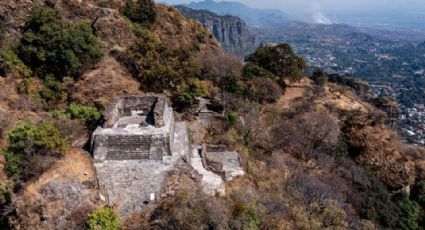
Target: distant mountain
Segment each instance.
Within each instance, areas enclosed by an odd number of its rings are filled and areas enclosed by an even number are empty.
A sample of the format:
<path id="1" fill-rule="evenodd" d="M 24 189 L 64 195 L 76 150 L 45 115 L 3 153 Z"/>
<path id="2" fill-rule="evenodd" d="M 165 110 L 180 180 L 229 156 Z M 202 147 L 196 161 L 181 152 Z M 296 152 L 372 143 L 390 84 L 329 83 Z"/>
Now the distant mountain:
<path id="1" fill-rule="evenodd" d="M 217 14 L 207 10 L 196 10 L 183 6 L 178 6 L 176 7 L 184 16 L 194 18 L 201 22 L 214 36 L 223 46 L 224 49 L 230 53 L 243 57 L 253 52 L 258 44 L 259 44 L 257 39 L 251 32 L 244 21 L 238 17 L 229 15 L 221 16 Z"/>
<path id="2" fill-rule="evenodd" d="M 194 2 L 184 5 L 185 6 L 194 9 L 200 9 L 207 10 L 211 11 L 220 15 L 225 15 L 227 14 L 237 16 L 246 22 L 249 26 L 256 27 L 274 27 L 283 25 L 294 19 L 291 16 L 279 10 L 264 9 L 255 9 L 238 2 L 234 2 L 226 1 L 218 2 L 211 0 L 205 0 L 200 2 Z"/>

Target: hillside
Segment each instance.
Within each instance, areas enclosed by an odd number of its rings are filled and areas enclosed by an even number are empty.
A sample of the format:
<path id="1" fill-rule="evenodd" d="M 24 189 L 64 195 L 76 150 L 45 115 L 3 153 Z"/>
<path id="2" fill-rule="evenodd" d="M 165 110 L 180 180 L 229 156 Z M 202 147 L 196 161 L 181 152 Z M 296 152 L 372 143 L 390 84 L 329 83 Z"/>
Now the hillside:
<path id="1" fill-rule="evenodd" d="M 128 1 L 78 0 L 58 0 L 54 1 L 8 1 L 0 3 L 0 12 L 7 12 L 2 22 L 0 73 L 0 185 L 1 229 L 283 229 L 420 229 L 425 218 L 425 149 L 404 144 L 387 125 L 392 111 L 382 111 L 371 103 L 376 99 L 367 83 L 340 76 L 337 80 L 316 69 L 310 78 L 306 76 L 307 63 L 287 44 L 259 46 L 242 63 L 239 58 L 225 54 L 214 36 L 197 20 L 184 17 L 177 9 L 147 0 Z M 136 132 L 147 134 L 149 138 L 128 135 Z M 110 197 L 121 197 L 137 199 L 114 200 Z M 392 102 L 380 101 L 383 109 Z M 160 193 L 145 193 L 157 189 Z M 148 147 L 148 152 L 137 152 Z M 112 195 L 106 191 L 119 192 Z"/>
<path id="2" fill-rule="evenodd" d="M 223 47 L 227 52 L 243 57 L 253 52 L 258 45 L 258 40 L 251 32 L 247 26 L 244 21 L 237 17 L 228 15 L 220 16 L 216 14 L 206 10 L 195 10 L 182 6 L 175 7 L 187 17 L 194 18 L 201 22 L 214 36 L 223 46 Z"/>
<path id="3" fill-rule="evenodd" d="M 285 13 L 279 10 L 264 10 L 251 8 L 239 2 L 223 1 L 205 0 L 207 1 L 194 2 L 184 5 L 185 6 L 194 9 L 203 10 L 207 10 L 215 13 L 221 15 L 233 15 L 238 17 L 245 21 L 250 27 L 278 27 L 287 23 L 292 20 L 292 17 Z"/>

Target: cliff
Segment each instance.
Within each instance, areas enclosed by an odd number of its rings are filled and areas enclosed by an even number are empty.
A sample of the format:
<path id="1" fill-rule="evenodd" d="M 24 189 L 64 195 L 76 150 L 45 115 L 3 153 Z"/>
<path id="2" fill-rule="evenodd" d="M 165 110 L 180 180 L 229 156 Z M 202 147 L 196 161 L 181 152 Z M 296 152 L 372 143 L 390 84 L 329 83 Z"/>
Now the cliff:
<path id="1" fill-rule="evenodd" d="M 187 17 L 196 19 L 202 23 L 215 37 L 223 46 L 226 51 L 233 54 L 243 57 L 250 53 L 252 53 L 259 43 L 256 37 L 249 29 L 244 21 L 238 17 L 229 15 L 221 16 L 207 10 L 195 10 L 187 7 L 181 6 L 177 6 L 177 8 L 181 13 Z"/>

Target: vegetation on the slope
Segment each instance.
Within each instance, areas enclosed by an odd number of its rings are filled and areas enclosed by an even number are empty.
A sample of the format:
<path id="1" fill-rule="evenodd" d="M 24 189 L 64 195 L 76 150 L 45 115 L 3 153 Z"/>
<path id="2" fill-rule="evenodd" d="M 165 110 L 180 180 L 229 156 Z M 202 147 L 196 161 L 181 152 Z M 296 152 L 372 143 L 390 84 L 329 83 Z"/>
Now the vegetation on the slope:
<path id="1" fill-rule="evenodd" d="M 267 71 L 273 74 L 279 79 L 277 79 L 280 84 L 286 79 L 293 81 L 299 80 L 303 77 L 303 73 L 306 64 L 302 58 L 297 56 L 292 49 L 288 44 L 280 44 L 275 46 L 261 46 L 257 48 L 253 54 L 249 55 L 245 58 L 245 61 L 250 64 L 244 72 L 246 77 L 249 77 L 257 72 L 262 72 L 268 76 Z M 252 66 L 256 64 L 256 67 Z"/>
<path id="2" fill-rule="evenodd" d="M 94 131 L 96 128 L 100 123 L 102 116 L 101 112 L 97 109 L 96 108 L 87 106 L 79 105 L 72 103 L 72 104 L 64 109 L 60 110 L 57 110 L 53 111 L 53 117 L 58 118 L 72 119 L 76 119 L 82 121 L 90 131 Z"/>
<path id="3" fill-rule="evenodd" d="M 137 42 L 128 50 L 129 58 L 134 64 L 136 77 L 141 81 L 143 89 L 154 92 L 161 92 L 166 89 L 172 89 L 181 84 L 194 78 L 199 78 L 200 74 L 200 68 L 199 64 L 193 56 L 194 52 L 193 47 L 182 47 L 174 49 L 165 45 L 158 39 L 152 35 L 149 31 L 145 30 L 139 36 Z"/>
<path id="4" fill-rule="evenodd" d="M 79 74 L 83 69 L 88 67 L 90 63 L 97 61 L 102 55 L 99 42 L 94 35 L 89 22 L 85 21 L 79 21 L 74 24 L 70 24 L 62 20 L 59 12 L 55 9 L 48 7 L 34 7 L 23 28 L 23 36 L 16 49 L 17 56 L 28 66 L 37 73 L 43 76 L 50 74 L 54 74 L 59 81 L 65 76 L 69 75 L 74 76 Z"/>
<path id="5" fill-rule="evenodd" d="M 173 101 L 174 104 L 177 109 L 181 111 L 184 109 L 191 108 L 197 105 L 199 101 L 198 101 L 197 97 L 203 97 L 207 96 L 208 92 L 208 90 L 205 85 L 202 85 L 202 84 L 199 80 L 195 79 L 188 83 L 182 83 L 184 84 L 178 86 L 176 91 L 174 92 Z"/>
<path id="6" fill-rule="evenodd" d="M 145 24 L 150 24 L 155 22 L 156 18 L 156 14 L 155 3 L 151 0 L 127 0 L 126 4 L 123 9 L 122 12 L 124 16 L 125 16 L 132 21 L 136 23 Z"/>
<path id="7" fill-rule="evenodd" d="M 67 89 L 68 83 L 73 84 L 73 78 L 77 78 L 83 71 L 89 68 L 102 57 L 99 41 L 93 33 L 92 28 L 89 21 L 77 21 L 73 23 L 68 23 L 62 19 L 59 11 L 50 7 L 45 6 L 41 7 L 34 7 L 31 11 L 22 30 L 23 34 L 19 42 L 3 50 L 0 59 L 0 71 L 4 73 L 15 73 L 24 79 L 18 87 L 19 93 L 29 93 L 32 82 L 31 77 L 38 77 L 42 82 L 42 89 L 38 94 L 42 107 L 46 109 L 52 109 L 59 103 L 65 102 L 68 94 Z"/>
<path id="8" fill-rule="evenodd" d="M 106 208 L 102 208 L 95 210 L 91 213 L 89 215 L 87 222 L 87 228 L 90 230 L 116 230 L 120 229 L 120 222 L 118 218 L 117 212 L 112 208 L 104 207 Z"/>
<path id="9" fill-rule="evenodd" d="M 25 179 L 32 176 L 33 174 L 37 175 L 45 166 L 43 161 L 41 158 L 46 157 L 57 156 L 63 153 L 69 148 L 67 141 L 64 137 L 62 137 L 58 129 L 50 123 L 45 122 L 36 124 L 26 122 L 20 124 L 8 132 L 7 135 L 9 141 L 9 145 L 4 152 L 4 155 L 6 159 L 6 163 L 5 168 L 9 176 Z M 39 164 L 41 165 L 36 165 L 35 163 Z"/>
<path id="10" fill-rule="evenodd" d="M 325 73 L 320 69 L 317 69 L 313 72 L 312 79 L 314 82 L 316 84 L 320 86 L 324 86 L 327 81 L 327 77 Z"/>
<path id="11" fill-rule="evenodd" d="M 245 58 L 246 64 L 239 74 L 235 74 L 222 79 L 223 83 L 221 83 L 223 89 L 240 97 L 254 102 L 265 103 L 275 102 L 283 93 L 285 88 L 285 80 L 294 81 L 300 80 L 303 77 L 305 66 L 303 59 L 297 56 L 289 45 L 285 44 L 274 46 L 261 46 L 257 48 L 255 52 Z"/>

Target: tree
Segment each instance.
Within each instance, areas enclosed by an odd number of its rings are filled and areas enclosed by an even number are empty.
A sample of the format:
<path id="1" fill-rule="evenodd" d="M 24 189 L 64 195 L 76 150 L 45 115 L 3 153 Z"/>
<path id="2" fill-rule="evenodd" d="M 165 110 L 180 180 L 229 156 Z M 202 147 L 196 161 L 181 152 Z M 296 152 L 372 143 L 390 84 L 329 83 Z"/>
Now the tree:
<path id="1" fill-rule="evenodd" d="M 102 55 L 100 48 L 100 43 L 94 35 L 89 22 L 85 21 L 81 21 L 71 24 L 64 22 L 61 18 L 57 10 L 49 7 L 34 7 L 23 28 L 23 35 L 16 49 L 17 56 L 28 66 L 33 70 L 42 74 L 53 74 L 60 80 L 66 75 L 77 75 L 83 70 L 86 65 L 99 60 Z"/>
<path id="2" fill-rule="evenodd" d="M 245 72 L 251 73 L 253 70 L 247 70 L 248 68 L 252 69 L 252 64 L 254 64 L 273 74 L 279 78 L 279 83 L 283 84 L 283 80 L 287 79 L 293 81 L 300 80 L 303 76 L 306 65 L 303 59 L 297 56 L 292 49 L 288 44 L 281 44 L 274 46 L 270 45 L 266 46 L 262 46 L 258 47 L 254 53 L 248 56 L 245 60 L 247 63 Z M 256 68 L 257 73 L 259 68 Z"/>
<path id="3" fill-rule="evenodd" d="M 134 0 L 127 0 L 127 1 L 122 13 L 125 16 L 132 21 L 137 23 L 144 24 L 151 24 L 155 22 L 156 18 L 156 14 L 155 3 L 151 0 L 137 0 L 135 3 Z"/>

